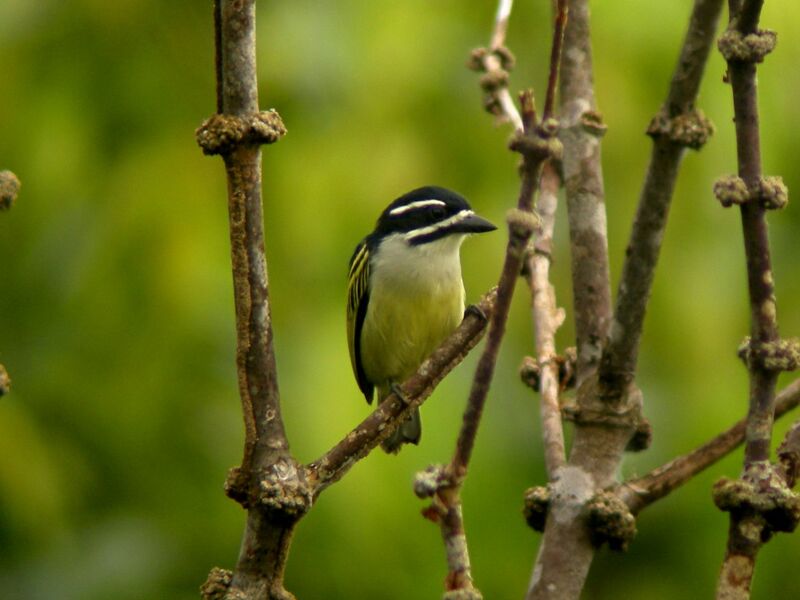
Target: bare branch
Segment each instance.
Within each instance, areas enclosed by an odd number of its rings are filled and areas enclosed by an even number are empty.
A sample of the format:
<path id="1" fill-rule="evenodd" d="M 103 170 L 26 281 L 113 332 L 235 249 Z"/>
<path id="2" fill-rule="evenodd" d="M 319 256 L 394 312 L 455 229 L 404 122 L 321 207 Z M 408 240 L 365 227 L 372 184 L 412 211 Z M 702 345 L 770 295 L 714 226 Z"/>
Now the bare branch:
<path id="1" fill-rule="evenodd" d="M 687 147 L 698 149 L 711 133 L 711 125 L 694 106 L 722 8 L 722 0 L 696 0 L 676 68 L 673 74 L 666 102 L 651 123 L 648 132 L 653 138 L 652 152 L 629 242 L 618 291 L 613 322 L 601 362 L 600 379 L 609 387 L 623 387 L 634 378 L 643 323 L 653 281 L 680 163 Z"/>
<path id="2" fill-rule="evenodd" d="M 428 398 L 438 384 L 468 353 L 480 340 L 485 332 L 487 321 L 479 312 L 488 317 L 494 315 L 497 292 L 494 288 L 485 295 L 477 305 L 478 311 L 468 313 L 461 324 L 418 369 L 417 373 L 404 383 L 401 388 L 408 403 L 403 403 L 393 392 L 374 411 L 328 452 L 307 466 L 307 479 L 312 487 L 314 499 L 328 486 L 342 477 L 353 465 L 393 432 L 397 425 L 402 423 L 408 415 Z"/>
<path id="3" fill-rule="evenodd" d="M 537 357 L 536 361 L 539 368 L 538 386 L 541 396 L 540 410 L 545 462 L 549 479 L 553 481 L 558 470 L 565 464 L 566 458 L 564 437 L 559 402 L 561 383 L 555 343 L 555 334 L 564 319 L 564 311 L 557 308 L 554 288 L 549 280 L 553 237 L 560 179 L 554 166 L 549 162 L 544 166 L 540 182 L 537 210 L 541 220 L 534 251 L 528 254 L 526 271 L 532 297 L 532 317 L 534 328 Z"/>
<path id="4" fill-rule="evenodd" d="M 595 552 L 595 541 L 612 537 L 599 538 L 591 531 L 582 517 L 591 506 L 608 506 L 604 490 L 614 485 L 623 454 L 636 432 L 648 430 L 641 413 L 642 395 L 630 379 L 612 387 L 599 379 L 595 372 L 608 331 L 611 311 L 607 240 L 599 139 L 606 129 L 596 108 L 593 90 L 589 25 L 589 6 L 587 0 L 570 0 L 562 63 L 561 89 L 564 153 L 564 173 L 570 229 L 573 287 L 577 341 L 577 399 L 571 418 L 575 421 L 575 435 L 569 461 L 547 490 L 549 509 L 542 541 L 527 595 L 528 600 L 552 598 L 550 590 L 557 589 L 561 599 L 579 598 Z M 601 510 L 596 514 L 617 515 L 626 523 L 632 521 L 629 514 L 622 515 L 624 504 Z M 682 55 L 693 63 L 705 54 L 687 50 L 685 40 Z M 629 528 L 613 543 L 623 548 L 635 528 Z M 702 71 L 702 66 L 691 64 L 686 67 L 689 72 Z"/>
<path id="5" fill-rule="evenodd" d="M 589 4 L 587 0 L 568 0 L 569 20 L 566 28 L 561 63 L 560 93 L 561 103 L 561 137 L 564 147 L 563 174 L 566 193 L 571 249 L 571 260 L 578 357 L 577 382 L 579 386 L 598 363 L 602 344 L 606 336 L 611 312 L 611 301 L 604 194 L 600 149 L 600 138 L 605 130 L 594 96 L 591 49 L 589 27 Z"/>
<path id="6" fill-rule="evenodd" d="M 689 481 L 696 475 L 723 458 L 742 444 L 745 438 L 746 419 L 742 419 L 730 428 L 688 454 L 676 458 L 641 477 L 623 483 L 618 490 L 619 495 L 633 513 L 637 513 Z M 777 395 L 775 417 L 779 418 L 800 404 L 800 380 L 796 380 Z"/>
<path id="7" fill-rule="evenodd" d="M 513 57 L 504 45 L 508 22 L 512 8 L 513 0 L 500 0 L 498 6 L 489 48 L 481 48 L 473 51 L 470 60 L 470 68 L 481 71 L 485 73 L 481 80 L 481 85 L 485 92 L 485 108 L 500 119 L 509 121 L 513 126 L 515 130 L 523 130 L 523 124 L 521 116 L 508 89 L 508 77 L 514 61 Z"/>
<path id="8" fill-rule="evenodd" d="M 227 492 L 249 511 L 238 562 L 231 576 L 222 578 L 242 598 L 284 600 L 294 598 L 283 586 L 283 572 L 294 525 L 310 504 L 296 463 L 290 453 L 281 415 L 273 342 L 264 243 L 261 192 L 261 143 L 275 142 L 285 131 L 276 112 L 259 113 L 255 50 L 255 0 L 220 0 L 214 8 L 217 76 L 217 103 L 222 112 L 208 119 L 197 131 L 198 141 L 206 154 L 222 154 L 228 181 L 228 197 L 237 340 L 236 362 L 245 427 L 245 447 L 241 467 L 232 471 L 227 484 Z M 223 572 L 214 570 L 211 579 Z"/>
<path id="9" fill-rule="evenodd" d="M 561 50 L 568 18 L 568 7 L 567 0 L 556 0 L 556 12 L 550 59 L 549 74 L 542 120 L 546 121 L 554 117 L 555 99 L 558 78 L 559 64 L 561 57 Z"/>
<path id="10" fill-rule="evenodd" d="M 756 77 L 756 66 L 775 45 L 775 33 L 757 30 L 763 0 L 729 0 L 729 28 L 719 40 L 719 48 L 728 63 L 728 73 L 733 95 L 737 146 L 738 174 L 743 192 L 740 207 L 746 259 L 751 316 L 750 338 L 744 352 L 750 378 L 750 401 L 745 435 L 744 470 L 740 480 L 720 480 L 714 487 L 714 500 L 719 508 L 730 513 L 730 526 L 725 556 L 718 581 L 717 598 L 749 598 L 756 557 L 762 545 L 777 531 L 792 531 L 800 520 L 800 498 L 788 488 L 784 468 L 770 464 L 770 451 L 775 409 L 775 388 L 780 370 L 797 367 L 797 349 L 779 339 L 776 305 L 766 218 L 766 210 L 785 205 L 785 187 L 780 183 L 762 177 Z M 733 180 L 726 178 L 714 185 L 718 197 L 725 206 L 726 186 Z"/>
<path id="11" fill-rule="evenodd" d="M 492 51 L 505 45 L 506 32 L 513 4 L 513 0 L 500 0 L 497 9 L 495 18 L 494 29 L 491 37 L 490 48 Z"/>

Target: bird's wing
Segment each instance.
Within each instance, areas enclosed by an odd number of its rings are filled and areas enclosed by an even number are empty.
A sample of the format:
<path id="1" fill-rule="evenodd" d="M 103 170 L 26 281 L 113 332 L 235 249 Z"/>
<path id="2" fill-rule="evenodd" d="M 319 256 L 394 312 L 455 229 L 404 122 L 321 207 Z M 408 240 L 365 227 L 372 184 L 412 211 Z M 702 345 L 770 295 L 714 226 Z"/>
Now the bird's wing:
<path id="1" fill-rule="evenodd" d="M 374 386 L 368 381 L 362 365 L 360 349 L 361 341 L 361 333 L 369 300 L 369 250 L 365 239 L 356 248 L 350 262 L 347 289 L 347 325 L 348 343 L 352 368 L 359 387 L 370 404 L 373 398 Z"/>

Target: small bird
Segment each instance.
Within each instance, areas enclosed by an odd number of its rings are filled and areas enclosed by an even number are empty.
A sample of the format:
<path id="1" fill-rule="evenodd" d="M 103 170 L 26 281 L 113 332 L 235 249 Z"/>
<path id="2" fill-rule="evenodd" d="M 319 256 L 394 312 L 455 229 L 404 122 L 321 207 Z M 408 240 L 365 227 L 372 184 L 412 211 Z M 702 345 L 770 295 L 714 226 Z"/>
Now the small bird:
<path id="1" fill-rule="evenodd" d="M 467 201 L 457 193 L 440 187 L 430 186 L 416 189 L 396 199 L 381 214 L 373 231 L 358 244 L 350 261 L 347 291 L 347 328 L 350 357 L 356 380 L 368 403 L 372 403 L 375 387 L 380 402 L 416 371 L 429 354 L 457 327 L 463 318 L 465 294 L 462 279 L 459 250 L 466 235 L 496 230 L 493 224 L 474 213 Z M 381 446 L 387 452 L 396 454 L 404 443 L 418 444 L 421 436 L 421 423 L 418 408 Z"/>

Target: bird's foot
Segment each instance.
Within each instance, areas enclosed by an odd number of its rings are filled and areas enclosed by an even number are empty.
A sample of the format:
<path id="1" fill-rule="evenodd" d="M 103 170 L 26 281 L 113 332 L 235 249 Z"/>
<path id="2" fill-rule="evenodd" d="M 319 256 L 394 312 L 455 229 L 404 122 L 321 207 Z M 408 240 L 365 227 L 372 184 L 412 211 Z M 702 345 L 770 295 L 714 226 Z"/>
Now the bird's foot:
<path id="1" fill-rule="evenodd" d="M 393 382 L 390 386 L 391 391 L 405 404 L 409 404 L 409 401 L 402 390 L 399 384 Z"/>
<path id="2" fill-rule="evenodd" d="M 488 317 L 485 312 L 481 309 L 479 305 L 475 304 L 471 304 L 466 307 L 464 314 L 464 318 L 471 314 L 486 322 L 488 321 Z"/>

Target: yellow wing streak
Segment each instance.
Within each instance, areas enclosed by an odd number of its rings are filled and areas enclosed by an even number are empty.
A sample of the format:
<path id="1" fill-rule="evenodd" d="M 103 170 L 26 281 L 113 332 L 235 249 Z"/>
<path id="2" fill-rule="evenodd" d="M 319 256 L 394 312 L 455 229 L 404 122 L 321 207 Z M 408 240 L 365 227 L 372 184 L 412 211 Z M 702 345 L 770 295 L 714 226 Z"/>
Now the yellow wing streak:
<path id="1" fill-rule="evenodd" d="M 360 325 L 357 321 L 359 307 L 367 295 L 369 274 L 369 253 L 366 243 L 362 243 L 354 255 L 349 270 L 347 290 L 347 328 L 348 344 L 352 369 L 360 387 L 365 383 L 360 380 L 358 364 L 360 357 L 356 357 L 356 336 L 360 335 Z"/>

